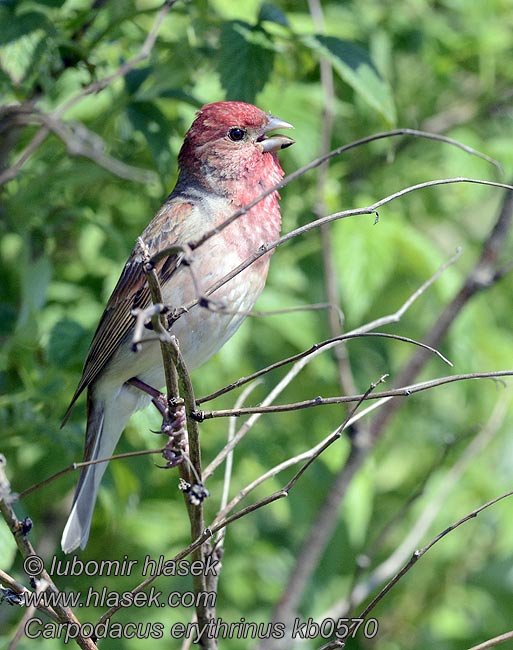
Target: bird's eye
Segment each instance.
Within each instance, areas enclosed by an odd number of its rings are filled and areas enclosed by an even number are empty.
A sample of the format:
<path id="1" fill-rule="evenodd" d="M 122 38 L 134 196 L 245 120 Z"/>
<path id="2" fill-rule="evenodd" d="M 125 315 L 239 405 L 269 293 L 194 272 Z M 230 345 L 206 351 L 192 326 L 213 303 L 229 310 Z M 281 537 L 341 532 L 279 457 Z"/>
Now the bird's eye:
<path id="1" fill-rule="evenodd" d="M 232 141 L 237 142 L 243 140 L 246 134 L 245 130 L 239 127 L 234 127 L 229 130 L 228 135 L 228 136 Z"/>

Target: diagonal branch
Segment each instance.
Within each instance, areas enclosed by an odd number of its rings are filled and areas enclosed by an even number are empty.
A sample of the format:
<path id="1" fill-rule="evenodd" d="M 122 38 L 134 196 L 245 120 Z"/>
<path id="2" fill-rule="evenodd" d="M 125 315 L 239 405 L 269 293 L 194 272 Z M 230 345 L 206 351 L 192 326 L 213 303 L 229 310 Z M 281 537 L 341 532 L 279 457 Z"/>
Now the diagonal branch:
<path id="1" fill-rule="evenodd" d="M 273 620 L 290 621 L 294 616 L 311 576 L 316 568 L 335 525 L 335 521 L 332 515 L 334 503 L 338 503 L 346 493 L 354 475 L 361 466 L 383 431 L 386 425 L 399 406 L 398 400 L 391 399 L 380 411 L 370 426 L 370 435 L 361 441 L 356 436 L 351 442 L 351 449 L 345 465 L 313 524 L 311 534 L 304 542 L 296 564 L 273 615 Z M 460 312 L 477 293 L 492 286 L 502 277 L 504 270 L 499 265 L 499 254 L 507 239 L 506 234 L 510 231 L 513 212 L 513 192 L 506 192 L 497 218 L 487 238 L 483 243 L 479 260 L 465 280 L 461 289 L 437 319 L 423 342 L 434 347 L 438 346 Z M 424 366 L 428 357 L 425 350 L 418 350 L 404 369 L 396 378 L 396 385 L 410 384 Z M 505 371 L 509 376 L 512 371 Z M 318 531 L 324 531 L 321 536 Z M 473 378 L 470 374 L 466 378 Z"/>
<path id="2" fill-rule="evenodd" d="M 153 48 L 163 21 L 169 12 L 179 0 L 165 0 L 138 54 L 121 65 L 117 70 L 101 79 L 90 84 L 65 102 L 49 116 L 49 120 L 58 120 L 70 108 L 87 96 L 99 92 L 110 85 L 115 80 L 128 74 L 138 64 L 149 56 Z M 43 125 L 36 133 L 15 162 L 7 169 L 0 174 L 0 186 L 14 179 L 19 173 L 26 162 L 45 140 L 51 131 L 48 125 Z"/>

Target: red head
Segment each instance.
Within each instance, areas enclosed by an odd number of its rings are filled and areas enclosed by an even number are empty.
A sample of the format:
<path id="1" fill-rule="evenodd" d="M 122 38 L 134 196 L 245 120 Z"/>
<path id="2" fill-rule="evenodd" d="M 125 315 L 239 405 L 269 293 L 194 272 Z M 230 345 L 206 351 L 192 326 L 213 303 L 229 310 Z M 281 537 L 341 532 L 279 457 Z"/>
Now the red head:
<path id="1" fill-rule="evenodd" d="M 234 198 L 241 194 L 246 202 L 280 180 L 283 174 L 275 152 L 294 143 L 293 139 L 280 135 L 267 137 L 267 133 L 278 128 L 292 128 L 290 124 L 272 116 L 252 105 L 241 102 L 219 102 L 205 105 L 198 113 L 191 127 L 187 133 L 179 155 L 180 181 L 194 182 L 211 191 Z"/>

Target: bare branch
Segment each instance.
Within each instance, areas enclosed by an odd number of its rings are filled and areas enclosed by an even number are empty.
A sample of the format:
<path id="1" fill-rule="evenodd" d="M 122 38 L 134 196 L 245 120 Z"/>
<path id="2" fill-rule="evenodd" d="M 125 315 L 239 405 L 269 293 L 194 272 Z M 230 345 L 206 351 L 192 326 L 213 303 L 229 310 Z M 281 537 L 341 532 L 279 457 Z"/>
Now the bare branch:
<path id="1" fill-rule="evenodd" d="M 343 424 L 313 447 L 303 452 L 280 463 L 266 472 L 242 489 L 229 503 L 224 505 L 216 517 L 212 525 L 214 526 L 219 522 L 242 500 L 252 491 L 268 479 L 273 477 L 288 468 L 300 462 L 314 460 L 330 445 L 341 436 L 339 435 L 350 426 L 356 417 L 356 409 L 355 407 Z M 385 377 L 381 377 L 378 383 L 384 381 Z M 371 388 L 375 387 L 374 383 Z M 362 403 L 361 401 L 358 406 Z"/>
<path id="2" fill-rule="evenodd" d="M 446 143 L 461 149 L 472 155 L 475 155 L 493 164 L 502 174 L 502 167 L 499 162 L 476 150 L 448 137 L 412 129 L 397 129 L 395 130 L 371 135 L 335 149 L 328 153 L 319 157 L 301 168 L 283 178 L 280 182 L 267 190 L 248 204 L 232 214 L 227 220 L 217 227 L 207 232 L 201 237 L 190 244 L 192 250 L 200 246 L 213 236 L 219 233 L 231 223 L 243 215 L 248 213 L 250 209 L 256 205 L 266 197 L 289 184 L 309 171 L 321 165 L 330 159 L 354 148 L 381 139 L 404 135 L 434 140 Z"/>
<path id="3" fill-rule="evenodd" d="M 513 490 L 493 499 L 469 513 L 456 522 L 452 524 L 440 533 L 421 549 L 415 551 L 408 562 L 402 568 L 363 611 L 360 615 L 364 619 L 376 605 L 410 569 L 410 568 L 438 542 L 454 530 L 468 521 L 475 518 L 484 510 L 513 495 Z"/>
<path id="4" fill-rule="evenodd" d="M 320 406 L 356 402 L 369 399 L 374 400 L 389 397 L 408 397 L 417 393 L 450 383 L 474 379 L 486 379 L 513 376 L 513 370 L 498 371 L 477 373 L 468 373 L 443 377 L 386 391 L 377 392 L 369 395 L 338 396 L 325 398 L 319 396 L 308 400 L 287 404 L 271 406 L 243 407 L 245 408 L 197 412 L 196 417 L 202 420 L 223 417 L 230 417 L 258 413 L 276 413 Z"/>
<path id="5" fill-rule="evenodd" d="M 393 554 L 372 571 L 370 576 L 356 585 L 347 600 L 334 606 L 333 610 L 337 611 L 337 615 L 344 616 L 350 605 L 357 605 L 365 600 L 376 587 L 395 574 L 411 554 L 412 550 L 428 531 L 434 520 L 446 503 L 449 496 L 472 460 L 476 458 L 491 441 L 503 424 L 511 402 L 511 395 L 503 395 L 498 401 L 489 420 L 473 439 L 454 465 L 447 473 L 435 496 L 427 504 L 416 521 L 410 528 L 410 532 Z"/>
<path id="6" fill-rule="evenodd" d="M 441 532 L 424 547 L 415 551 L 409 560 L 393 578 L 387 584 L 363 611 L 358 618 L 365 619 L 374 608 L 399 581 L 417 562 L 420 558 L 424 555 L 439 541 L 454 530 L 468 521 L 475 518 L 484 510 L 507 498 L 513 496 L 513 490 L 493 499 L 469 513 L 456 522 L 451 525 Z M 332 641 L 320 648 L 320 650 L 334 650 L 345 647 L 345 640 L 341 638 Z M 344 638 L 346 638 L 350 635 L 354 628 L 350 625 L 348 633 Z"/>
<path id="7" fill-rule="evenodd" d="M 131 452 L 126 452 L 108 457 L 104 457 L 88 461 L 76 462 L 48 477 L 39 483 L 35 484 L 16 495 L 14 500 L 18 501 L 22 500 L 32 493 L 45 486 L 57 479 L 71 472 L 86 466 L 128 458 L 162 453 L 165 448 L 158 448 L 160 449 L 146 450 L 142 450 Z"/>
<path id="8" fill-rule="evenodd" d="M 399 322 L 404 314 L 421 295 L 442 275 L 445 270 L 454 264 L 460 259 L 462 251 L 461 247 L 458 247 L 454 255 L 448 260 L 440 266 L 438 270 L 411 295 L 395 313 L 379 318 L 351 331 L 353 333 L 363 332 L 396 322 Z"/>
<path id="9" fill-rule="evenodd" d="M 443 362 L 452 367 L 453 365 L 448 359 L 437 350 L 433 348 L 429 348 L 424 344 L 404 336 L 386 333 L 374 332 L 360 332 L 343 334 L 327 340 L 315 344 L 307 350 L 274 363 L 246 377 L 241 378 L 235 382 L 205 397 L 197 399 L 196 404 L 204 403 L 224 394 L 270 372 L 276 369 L 312 355 L 323 348 L 330 349 L 339 343 L 357 338 L 368 337 L 376 337 L 392 339 L 412 344 L 427 349 L 440 358 Z M 200 417 L 204 419 L 205 415 L 202 413 Z"/>
<path id="10" fill-rule="evenodd" d="M 63 104 L 46 118 L 55 125 L 55 120 L 59 120 L 67 110 L 87 96 L 101 91 L 117 79 L 126 75 L 138 64 L 149 56 L 153 48 L 160 28 L 164 19 L 174 5 L 179 0 L 166 0 L 157 15 L 153 25 L 144 42 L 138 54 L 123 64 L 114 72 L 100 80 L 93 82 Z M 47 124 L 39 129 L 13 165 L 0 174 L 0 186 L 16 178 L 25 163 L 44 141 L 51 131 Z M 122 173 L 130 175 L 130 168 L 119 161 L 106 157 L 100 159 L 105 164 L 101 166 L 110 165 L 112 171 L 123 177 Z"/>
<path id="11" fill-rule="evenodd" d="M 6 483 L 2 480 L 2 490 L 0 494 L 0 512 L 13 535 L 14 539 L 23 558 L 36 555 L 36 553 L 31 543 L 27 537 L 27 532 L 23 523 L 19 521 L 12 507 Z M 80 631 L 80 623 L 70 608 L 61 605 L 58 598 L 55 599 L 54 609 L 60 622 L 75 623 Z M 39 581 L 44 580 L 46 584 L 46 588 L 57 596 L 59 592 L 43 565 L 39 574 L 32 576 Z M 84 650 L 97 650 L 96 644 L 89 638 L 83 637 L 79 631 L 75 639 L 76 643 Z M 0 468 L 3 474 L 5 460 L 2 456 L 3 461 Z"/>
<path id="12" fill-rule="evenodd" d="M 458 249 L 455 255 L 446 262 L 425 282 L 410 296 L 396 312 L 382 317 L 349 332 L 344 336 L 349 336 L 368 331 L 376 327 L 398 322 L 415 301 L 435 282 L 446 269 L 457 261 L 461 255 L 461 249 Z M 289 359 L 293 361 L 308 355 L 324 344 L 320 343 L 314 345 L 311 349 L 298 355 L 283 360 L 269 366 L 246 377 L 241 378 L 235 382 L 212 393 L 196 400 L 197 404 L 205 403 L 242 385 L 259 377 L 263 374 L 270 372 L 288 363 Z M 337 342 L 338 339 L 329 339 Z"/>
<path id="13" fill-rule="evenodd" d="M 475 646 L 474 646 L 468 650 L 485 650 L 496 646 L 513 639 L 513 631 L 510 631 L 503 634 L 497 636 Z"/>
<path id="14" fill-rule="evenodd" d="M 379 437 L 389 419 L 399 406 L 399 400 L 389 398 L 370 426 L 369 436 L 361 439 L 357 436 L 351 440 L 351 449 L 345 464 L 319 512 L 311 532 L 304 541 L 298 555 L 298 561 L 284 589 L 282 597 L 274 611 L 273 620 L 290 621 L 294 616 L 298 603 L 303 595 L 311 575 L 317 566 L 333 529 L 332 502 L 346 493 L 353 478 Z M 498 279 L 497 273 L 494 269 L 500 250 L 507 238 L 513 212 L 513 193 L 507 192 L 497 219 L 487 239 L 483 244 L 481 256 L 475 268 L 467 277 L 460 291 L 439 317 L 424 342 L 436 347 L 445 335 L 460 311 L 479 290 L 492 286 Z M 403 386 L 412 382 L 428 358 L 427 353 L 419 349 L 404 370 L 396 379 L 396 385 Z M 331 520 L 331 528 L 326 527 L 327 520 Z M 323 536 L 317 533 L 323 530 Z"/>
<path id="15" fill-rule="evenodd" d="M 443 311 L 436 319 L 433 326 L 424 339 L 425 343 L 437 347 L 443 339 L 459 314 L 474 296 L 480 291 L 492 286 L 503 277 L 504 270 L 498 267 L 500 252 L 507 241 L 507 235 L 511 227 L 513 216 L 513 193 L 506 191 L 499 213 L 482 246 L 481 253 L 473 269 L 469 272 L 460 289 Z M 423 367 L 427 360 L 427 356 L 423 350 L 418 350 L 395 380 L 398 385 L 411 383 Z M 379 415 L 373 423 L 372 432 L 373 437 L 378 437 L 399 405 L 391 402 L 386 408 L 380 411 Z"/>
<path id="16" fill-rule="evenodd" d="M 513 190 L 513 185 L 509 184 L 464 177 L 455 177 L 429 181 L 410 186 L 383 198 L 368 207 L 341 211 L 315 220 L 289 232 L 273 242 L 263 245 L 243 262 L 229 273 L 212 285 L 204 292 L 204 296 L 209 296 L 261 257 L 286 242 L 330 222 L 350 217 L 376 214 L 379 208 L 403 196 L 421 189 L 443 185 L 462 183 L 476 184 Z M 200 299 L 196 298 L 176 311 L 176 319 L 199 303 Z M 191 250 L 195 249 L 205 241 L 202 239 L 190 244 Z M 245 209 L 246 212 L 252 204 L 248 204 Z"/>

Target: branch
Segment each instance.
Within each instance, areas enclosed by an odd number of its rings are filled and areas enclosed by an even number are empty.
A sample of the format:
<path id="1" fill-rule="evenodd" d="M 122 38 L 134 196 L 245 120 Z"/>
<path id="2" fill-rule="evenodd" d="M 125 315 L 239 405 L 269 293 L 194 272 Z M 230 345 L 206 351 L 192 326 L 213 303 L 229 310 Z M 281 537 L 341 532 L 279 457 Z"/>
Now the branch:
<path id="1" fill-rule="evenodd" d="M 239 416 L 258 413 L 272 413 L 285 412 L 320 406 L 358 402 L 362 400 L 374 400 L 393 397 L 408 397 L 416 393 L 447 384 L 466 380 L 477 379 L 497 378 L 513 376 L 513 370 L 509 370 L 475 373 L 467 373 L 443 377 L 386 391 L 377 392 L 369 395 L 364 394 L 348 396 L 339 396 L 323 398 L 319 396 L 311 399 L 293 403 L 271 406 L 246 407 L 237 409 L 229 409 L 210 411 L 200 411 L 195 413 L 195 417 L 200 420 L 227 417 Z"/>
<path id="2" fill-rule="evenodd" d="M 294 475 L 285 486 L 257 502 L 250 505 L 231 515 L 226 517 L 203 530 L 202 534 L 184 549 L 174 556 L 173 561 L 179 561 L 198 549 L 216 533 L 235 521 L 280 499 L 286 497 L 302 475 L 320 454 L 332 444 L 339 439 L 344 428 L 359 406 L 359 402 L 352 410 L 350 415 L 338 429 L 318 448 L 317 453 L 308 460 Z M 142 591 L 156 580 L 163 573 L 154 573 L 129 593 L 135 594 Z M 99 620 L 98 623 L 104 623 L 123 607 L 119 604 L 109 609 Z M 382 381 L 383 377 L 371 385 L 364 395 L 367 395 L 375 389 L 376 385 Z"/>
<path id="3" fill-rule="evenodd" d="M 117 70 L 101 79 L 90 84 L 68 100 L 48 116 L 48 120 L 57 120 L 70 108 L 87 96 L 101 91 L 117 79 L 126 75 L 138 64 L 149 56 L 155 43 L 159 30 L 164 19 L 174 5 L 179 0 L 166 0 L 157 15 L 152 27 L 145 40 L 138 54 L 120 66 Z M 50 132 L 49 126 L 43 126 L 37 132 L 14 164 L 0 174 L 0 186 L 16 178 L 22 167 L 44 141 Z M 115 164 L 113 158 L 110 164 Z"/>
<path id="4" fill-rule="evenodd" d="M 452 367 L 453 365 L 448 359 L 437 350 L 433 348 L 427 348 L 425 344 L 421 343 L 410 338 L 394 334 L 375 332 L 361 332 L 355 333 L 349 333 L 340 335 L 313 345 L 307 350 L 274 363 L 246 377 L 241 378 L 230 384 L 205 397 L 196 400 L 197 404 L 204 403 L 213 399 L 243 385 L 276 369 L 310 356 L 324 348 L 329 349 L 335 347 L 335 344 L 357 338 L 370 337 L 376 337 L 392 339 L 412 344 L 427 349 L 440 358 L 443 362 Z M 196 416 L 204 420 L 205 415 L 201 412 Z"/>
<path id="5" fill-rule="evenodd" d="M 245 214 L 267 196 L 281 189 L 311 170 L 321 165 L 330 159 L 352 149 L 365 144 L 382 139 L 399 136 L 410 136 L 429 139 L 446 143 L 461 149 L 470 154 L 482 158 L 496 167 L 502 174 L 502 167 L 498 161 L 470 147 L 450 138 L 436 134 L 412 129 L 403 128 L 368 136 L 337 148 L 325 154 L 285 177 L 278 183 L 267 190 L 248 204 L 232 214 L 227 220 L 215 228 L 208 231 L 201 237 L 189 244 L 192 250 L 200 246 L 213 236 L 219 233 L 231 223 Z"/>
<path id="6" fill-rule="evenodd" d="M 76 462 L 46 478 L 38 483 L 31 486 L 13 497 L 13 501 L 20 501 L 22 500 L 32 493 L 45 486 L 57 479 L 71 472 L 86 466 L 105 462 L 109 462 L 126 458 L 161 453 L 163 452 L 165 448 L 158 448 L 160 449 L 146 450 L 142 450 L 117 454 L 107 457 L 100 458 L 89 461 Z"/>
<path id="7" fill-rule="evenodd" d="M 457 528 L 468 521 L 477 517 L 484 510 L 513 495 L 513 490 L 504 494 L 489 501 L 483 505 L 477 508 L 443 530 L 424 547 L 415 551 L 408 562 L 402 568 L 363 611 L 360 616 L 365 619 L 376 605 L 411 568 L 424 555 L 436 544 L 442 539 Z"/>
<path id="8" fill-rule="evenodd" d="M 478 184 L 506 189 L 512 191 L 513 185 L 504 183 L 464 177 L 456 177 L 452 178 L 438 179 L 413 185 L 389 195 L 367 207 L 340 211 L 313 221 L 289 232 L 273 242 L 263 245 L 243 262 L 229 273 L 212 285 L 204 293 L 204 297 L 212 294 L 260 258 L 284 243 L 292 239 L 330 222 L 350 217 L 377 214 L 378 209 L 396 199 L 421 189 L 443 185 L 462 183 Z M 187 304 L 176 310 L 175 320 L 200 303 L 201 298 L 196 298 Z M 264 193 L 253 202 L 234 215 L 240 216 L 248 211 L 252 205 L 268 194 Z M 192 251 L 204 242 L 204 238 L 188 245 Z M 172 254 L 172 247 L 168 253 L 167 249 L 161 252 L 160 255 Z M 230 218 L 229 222 L 235 220 Z M 224 227 L 224 222 L 220 228 Z"/>
<path id="9" fill-rule="evenodd" d="M 190 416 L 196 409 L 196 405 L 193 388 L 189 373 L 178 347 L 176 339 L 168 333 L 164 315 L 160 313 L 153 316 L 152 321 L 155 330 L 158 334 L 161 342 L 161 353 L 164 366 L 168 396 L 168 404 L 173 405 L 179 396 L 178 387 L 179 379 L 184 397 L 189 447 L 189 455 L 193 476 L 185 463 L 179 465 L 181 478 L 188 487 L 198 483 L 202 486 L 202 472 L 198 422 Z M 138 243 L 143 253 L 143 267 L 150 290 L 152 302 L 156 306 L 163 302 L 159 279 L 155 268 L 150 261 L 151 257 L 143 240 L 139 238 Z M 190 521 L 192 540 L 201 538 L 204 532 L 203 505 L 202 499 L 192 500 L 184 493 L 185 501 Z M 215 614 L 214 608 L 199 597 L 196 606 L 196 613 L 200 630 L 205 630 Z M 194 593 L 198 595 L 207 592 L 207 581 L 204 572 L 193 575 Z M 211 552 L 210 545 L 206 543 L 193 551 L 193 559 L 199 561 L 204 567 Z M 217 640 L 203 634 L 199 642 L 204 650 L 216 650 Z"/>
<path id="10" fill-rule="evenodd" d="M 424 339 L 425 344 L 437 347 L 444 338 L 458 315 L 473 297 L 480 291 L 491 287 L 503 277 L 507 268 L 501 269 L 498 265 L 500 252 L 508 240 L 507 237 L 513 217 L 513 193 L 506 192 L 500 210 L 495 222 L 482 246 L 481 253 L 474 267 L 467 276 L 459 291 L 435 321 L 431 330 Z M 410 383 L 416 377 L 427 361 L 427 356 L 421 349 L 408 363 L 396 379 L 398 384 Z M 382 410 L 372 426 L 372 436 L 377 438 L 395 412 L 398 405 L 390 403 L 387 408 Z"/>
<path id="11" fill-rule="evenodd" d="M 423 341 L 434 347 L 438 346 L 461 309 L 479 290 L 491 287 L 504 273 L 493 269 L 497 262 L 500 249 L 507 240 L 507 233 L 510 227 L 513 209 L 513 194 L 507 191 L 499 215 L 487 239 L 483 244 L 481 257 L 475 268 L 467 277 L 461 290 L 436 321 L 430 334 Z M 330 493 L 321 509 L 310 534 L 304 542 L 298 556 L 298 561 L 284 590 L 282 598 L 275 609 L 273 620 L 288 621 L 293 617 L 298 603 L 303 595 L 311 575 L 317 566 L 334 526 L 334 520 L 332 516 L 332 503 L 334 499 Z M 368 455 L 389 419 L 399 406 L 398 400 L 390 399 L 385 407 L 380 410 L 370 429 L 370 436 L 361 441 L 357 436 L 351 440 L 352 445 L 348 458 L 331 491 L 340 498 L 345 495 L 353 477 Z M 399 385 L 410 384 L 428 358 L 424 350 L 419 350 L 412 361 L 396 380 Z M 324 528 L 326 521 L 331 521 L 331 529 Z M 324 530 L 324 535 L 319 535 L 318 530 Z"/>
<path id="12" fill-rule="evenodd" d="M 4 473 L 5 469 L 5 459 L 2 455 L 0 458 L 0 511 L 12 534 L 19 549 L 20 553 L 24 559 L 34 556 L 39 560 L 40 559 L 27 537 L 28 531 L 24 523 L 19 521 L 11 505 L 11 498 L 9 485 Z M 53 608 L 61 623 L 75 624 L 78 628 L 77 635 L 74 640 L 84 650 L 97 650 L 96 644 L 89 638 L 83 637 L 80 631 L 80 623 L 70 608 L 61 605 L 59 598 L 55 598 L 55 603 Z M 29 574 L 37 581 L 45 581 L 47 590 L 57 595 L 60 593 L 58 589 L 47 572 L 42 562 L 36 562 L 38 568 L 37 572 Z"/>
<path id="13" fill-rule="evenodd" d="M 511 401 L 511 394 L 499 399 L 487 423 L 478 433 L 467 446 L 452 468 L 447 472 L 435 496 L 425 507 L 415 522 L 411 525 L 409 533 L 406 538 L 393 554 L 372 571 L 370 575 L 356 585 L 352 589 L 348 599 L 336 605 L 333 609 L 337 610 L 337 616 L 344 616 L 350 605 L 357 605 L 366 599 L 377 586 L 395 574 L 411 554 L 413 548 L 418 544 L 446 503 L 449 496 L 472 460 L 478 457 L 500 429 L 508 412 Z"/>
<path id="14" fill-rule="evenodd" d="M 425 546 L 415 551 L 409 560 L 386 586 L 380 592 L 358 617 L 364 619 L 405 574 L 417 563 L 419 559 L 423 556 L 438 542 L 454 530 L 468 521 L 475 518 L 484 510 L 507 498 L 513 496 L 513 490 L 504 494 L 489 501 L 466 515 L 456 522 L 452 524 L 440 533 Z M 333 650 L 345 647 L 345 641 L 342 639 L 336 639 L 321 647 L 320 650 Z M 354 629 L 354 624 L 349 627 L 349 631 L 344 638 L 351 634 Z"/>
<path id="15" fill-rule="evenodd" d="M 505 642 L 513 639 L 513 630 L 508 632 L 500 635 L 490 639 L 471 648 L 468 650 L 485 650 L 496 646 Z"/>

